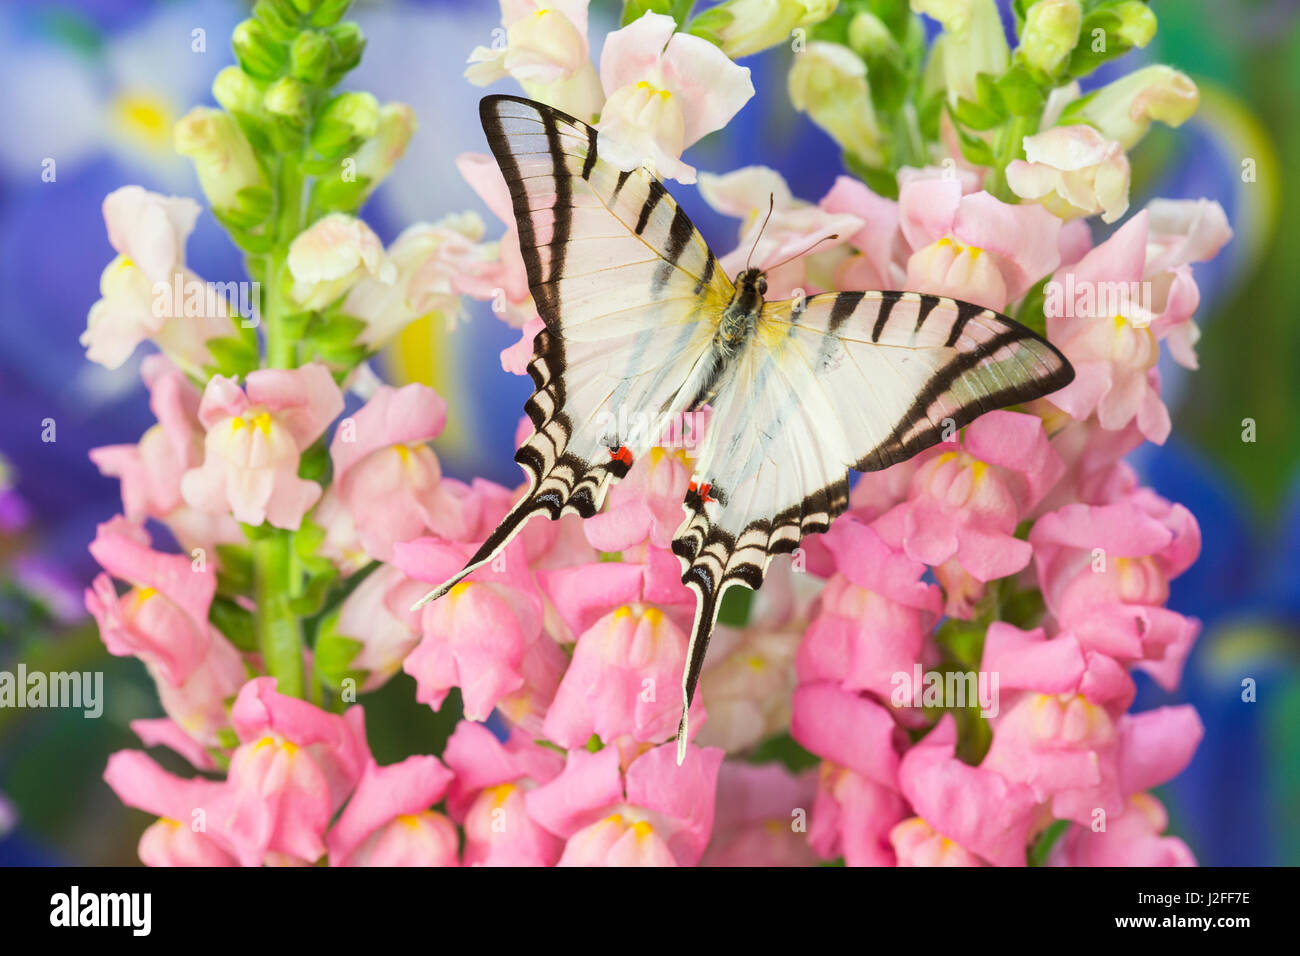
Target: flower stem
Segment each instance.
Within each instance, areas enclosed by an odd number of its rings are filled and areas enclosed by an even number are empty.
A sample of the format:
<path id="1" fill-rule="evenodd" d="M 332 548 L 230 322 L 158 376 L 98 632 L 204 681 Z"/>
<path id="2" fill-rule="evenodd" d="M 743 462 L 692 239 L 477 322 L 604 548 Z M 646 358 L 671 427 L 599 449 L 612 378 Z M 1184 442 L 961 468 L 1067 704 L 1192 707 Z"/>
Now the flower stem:
<path id="1" fill-rule="evenodd" d="M 267 671 L 277 679 L 277 690 L 283 694 L 302 697 L 304 688 L 301 629 L 298 620 L 289 606 L 293 585 L 292 541 L 288 532 L 276 531 L 253 544 L 257 570 L 256 581 L 256 622 L 259 645 Z"/>
<path id="2" fill-rule="evenodd" d="M 293 539 L 289 531 L 276 530 L 254 544 L 256 575 L 256 630 L 264 664 L 269 674 L 277 679 L 277 689 L 281 694 L 302 697 L 305 690 L 301 625 L 289 602 L 301 589 L 301 571 L 293 551 Z M 274 225 L 274 245 L 268 256 L 266 275 L 267 288 L 263 320 L 266 339 L 266 365 L 271 368 L 292 368 L 297 366 L 297 338 L 287 321 L 294 309 L 289 297 L 291 279 L 287 265 L 288 245 L 301 230 L 303 178 L 295 155 L 281 156 L 275 183 L 277 209 Z"/>

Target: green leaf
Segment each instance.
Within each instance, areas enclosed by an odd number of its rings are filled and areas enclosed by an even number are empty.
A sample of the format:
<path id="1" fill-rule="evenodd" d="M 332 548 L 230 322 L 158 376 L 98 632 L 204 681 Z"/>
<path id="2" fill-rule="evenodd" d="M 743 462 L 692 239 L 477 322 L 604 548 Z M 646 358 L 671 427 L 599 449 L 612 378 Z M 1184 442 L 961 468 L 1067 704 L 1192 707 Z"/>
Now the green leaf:
<path id="1" fill-rule="evenodd" d="M 973 164 L 993 167 L 996 163 L 996 159 L 990 146 L 985 141 L 963 129 L 954 116 L 953 127 L 958 136 L 960 148 L 964 157 Z"/>
<path id="2" fill-rule="evenodd" d="M 723 595 L 718 615 L 718 623 L 731 627 L 742 628 L 748 623 L 753 593 L 750 589 L 742 587 L 731 587 Z"/>
<path id="3" fill-rule="evenodd" d="M 319 440 L 302 453 L 298 472 L 299 477 L 306 480 L 322 483 L 326 482 L 331 466 L 331 461 L 328 448 L 323 440 Z"/>
<path id="4" fill-rule="evenodd" d="M 251 553 L 245 547 L 229 544 L 217 544 L 216 549 L 218 568 L 218 585 L 221 592 L 228 594 L 243 594 L 252 593 L 254 569 Z"/>
<path id="5" fill-rule="evenodd" d="M 967 128 L 979 131 L 988 131 L 998 126 L 1006 119 L 1004 115 L 975 102 L 959 97 L 954 112 L 957 121 Z"/>
<path id="6" fill-rule="evenodd" d="M 313 652 L 313 659 L 316 672 L 327 686 L 337 690 L 342 686 L 344 680 L 350 678 L 361 684 L 367 673 L 350 667 L 351 663 L 365 646 L 362 641 L 336 633 L 337 613 L 323 621 L 319 630 Z"/>
<path id="7" fill-rule="evenodd" d="M 626 26 L 642 17 L 645 13 L 650 12 L 659 14 L 672 15 L 673 0 L 625 0 L 620 22 L 620 26 Z"/>
<path id="8" fill-rule="evenodd" d="M 1045 277 L 1032 287 L 1022 300 L 1021 304 L 1013 317 L 1027 328 L 1041 336 L 1046 337 L 1045 294 L 1046 285 L 1051 277 Z"/>
<path id="9" fill-rule="evenodd" d="M 209 620 L 217 630 L 227 638 L 239 650 L 249 652 L 257 650 L 257 639 L 253 614 L 229 598 L 218 596 L 212 602 L 209 612 Z"/>
<path id="10" fill-rule="evenodd" d="M 241 337 L 220 337 L 208 340 L 205 344 L 214 361 L 211 367 L 217 373 L 228 377 L 245 376 L 259 366 L 259 356 L 255 350 L 250 350 L 245 340 Z"/>
<path id="11" fill-rule="evenodd" d="M 760 743 L 746 758 L 748 762 L 756 764 L 777 762 L 781 763 L 789 770 L 796 773 L 817 765 L 821 760 L 801 746 L 786 732 L 768 738 Z"/>
<path id="12" fill-rule="evenodd" d="M 357 337 L 368 326 L 364 320 L 342 313 L 334 313 L 324 317 L 310 330 L 310 338 L 325 347 L 336 348 L 352 346 Z"/>
<path id="13" fill-rule="evenodd" d="M 1003 103 L 1011 114 L 1017 116 L 1032 116 L 1041 112 L 1046 100 L 1046 95 L 1024 66 L 1017 66 L 1012 68 L 997 81 L 997 88 Z"/>
<path id="14" fill-rule="evenodd" d="M 1027 851 L 1027 865 L 1033 867 L 1040 867 L 1045 865 L 1053 847 L 1069 828 L 1069 820 L 1056 820 L 1039 834 Z"/>

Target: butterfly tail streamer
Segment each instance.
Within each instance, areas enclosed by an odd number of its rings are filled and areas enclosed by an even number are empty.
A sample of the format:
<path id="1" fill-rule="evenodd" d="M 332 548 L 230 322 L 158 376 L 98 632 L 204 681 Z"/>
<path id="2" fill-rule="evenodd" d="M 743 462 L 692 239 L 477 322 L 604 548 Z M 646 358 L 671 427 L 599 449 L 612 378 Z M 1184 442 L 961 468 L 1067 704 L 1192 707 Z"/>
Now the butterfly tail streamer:
<path id="1" fill-rule="evenodd" d="M 409 610 L 415 611 L 442 597 L 465 578 L 493 560 L 510 544 L 530 518 L 544 511 L 532 496 L 521 500 L 506 516 L 459 572 L 442 584 L 419 599 Z"/>
<path id="2" fill-rule="evenodd" d="M 714 587 L 711 580 L 700 582 L 688 575 L 685 584 L 697 593 L 696 613 L 687 653 L 687 662 L 683 674 L 683 709 L 677 735 L 677 766 L 683 765 L 689 740 L 689 710 L 697 688 L 713 629 L 716 623 L 722 594 L 726 591 L 726 583 L 719 589 Z"/>

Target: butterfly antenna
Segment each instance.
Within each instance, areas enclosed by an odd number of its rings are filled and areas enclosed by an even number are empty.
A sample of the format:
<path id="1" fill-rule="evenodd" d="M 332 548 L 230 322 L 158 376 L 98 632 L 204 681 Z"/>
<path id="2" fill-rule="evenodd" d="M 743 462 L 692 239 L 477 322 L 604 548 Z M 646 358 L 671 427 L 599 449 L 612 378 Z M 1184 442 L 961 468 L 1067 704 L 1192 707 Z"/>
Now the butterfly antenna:
<path id="1" fill-rule="evenodd" d="M 746 262 L 746 272 L 750 267 L 753 255 L 756 250 L 759 241 L 774 211 L 774 193 L 769 193 L 769 209 L 761 227 L 757 234 Z"/>
<path id="2" fill-rule="evenodd" d="M 839 238 L 838 234 L 833 234 L 823 237 L 812 244 L 805 249 L 772 266 L 767 267 L 766 272 L 770 272 L 786 264 L 812 252 L 816 247 L 824 242 L 835 240 Z"/>

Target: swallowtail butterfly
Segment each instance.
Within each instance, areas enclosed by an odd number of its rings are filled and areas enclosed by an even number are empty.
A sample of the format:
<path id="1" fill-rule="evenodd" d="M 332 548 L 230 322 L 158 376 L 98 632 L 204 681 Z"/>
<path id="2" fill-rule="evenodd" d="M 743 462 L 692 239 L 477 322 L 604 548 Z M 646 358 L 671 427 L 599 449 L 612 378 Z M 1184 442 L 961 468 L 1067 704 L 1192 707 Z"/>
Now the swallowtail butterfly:
<path id="1" fill-rule="evenodd" d="M 1072 381 L 1074 370 L 1053 346 L 1014 320 L 981 306 L 930 294 L 894 291 L 854 291 L 767 302 L 764 272 L 748 267 L 732 280 L 664 185 L 646 167 L 624 172 L 597 156 L 597 130 L 561 112 L 528 99 L 500 95 L 483 98 L 479 109 L 487 139 L 509 186 L 531 293 L 545 327 L 536 337 L 529 370 L 536 390 L 525 406 L 535 431 L 514 456 L 529 478 L 530 488 L 459 573 L 416 604 L 435 600 L 498 554 L 532 516 L 595 515 L 611 487 L 659 438 L 646 428 L 619 435 L 619 422 L 662 421 L 711 405 L 711 418 L 695 456 L 695 472 L 683 504 L 684 518 L 671 546 L 698 601 L 683 680 L 684 706 L 678 737 L 678 762 L 686 753 L 687 717 L 723 593 L 734 584 L 759 589 L 773 556 L 793 551 L 805 535 L 824 532 L 849 503 L 848 472 L 886 469 L 941 441 L 982 413 L 1049 394 Z"/>

